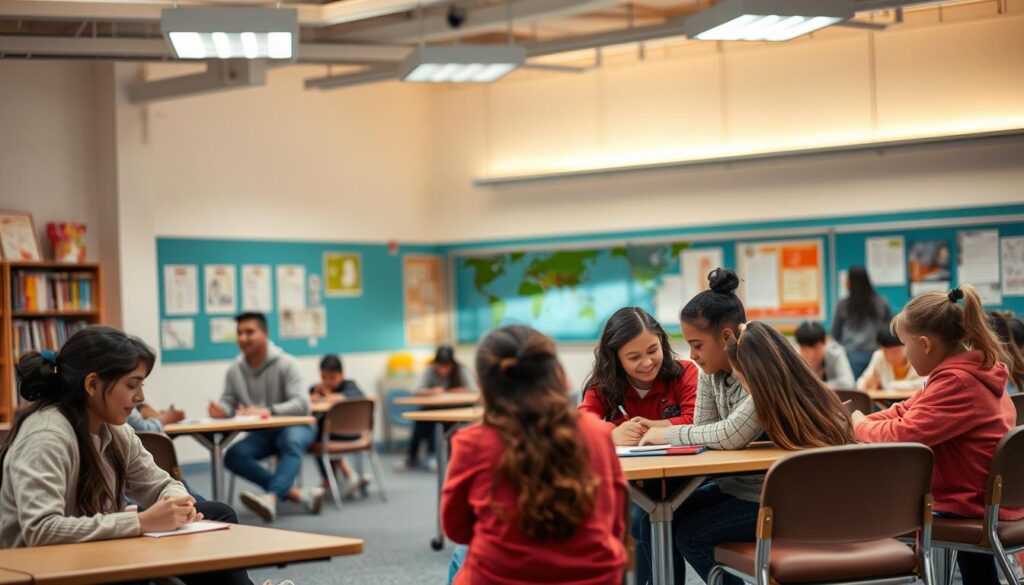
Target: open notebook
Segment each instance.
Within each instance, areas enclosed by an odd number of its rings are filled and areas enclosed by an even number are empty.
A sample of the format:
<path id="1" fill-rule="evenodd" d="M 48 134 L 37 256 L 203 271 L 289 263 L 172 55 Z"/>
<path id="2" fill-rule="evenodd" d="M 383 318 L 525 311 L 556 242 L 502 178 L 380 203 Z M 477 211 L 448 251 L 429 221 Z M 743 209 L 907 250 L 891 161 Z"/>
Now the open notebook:
<path id="1" fill-rule="evenodd" d="M 147 532 L 142 534 L 145 536 L 159 538 L 170 536 L 174 536 L 220 530 L 229 528 L 230 524 L 226 523 L 209 521 L 205 520 L 201 520 L 186 525 L 176 530 L 159 532 Z"/>
<path id="2" fill-rule="evenodd" d="M 673 455 L 694 455 L 705 451 L 706 447 L 700 446 L 672 447 L 670 444 L 661 444 L 657 445 L 648 445 L 640 447 L 636 446 L 616 446 L 616 452 L 619 457 L 635 457 L 650 456 Z"/>

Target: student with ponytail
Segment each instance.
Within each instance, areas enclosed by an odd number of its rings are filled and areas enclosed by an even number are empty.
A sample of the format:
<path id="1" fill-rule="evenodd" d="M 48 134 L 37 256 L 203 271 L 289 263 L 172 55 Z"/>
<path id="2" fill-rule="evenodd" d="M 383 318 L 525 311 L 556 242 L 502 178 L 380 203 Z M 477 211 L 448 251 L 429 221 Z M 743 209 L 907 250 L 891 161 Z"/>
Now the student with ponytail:
<path id="1" fill-rule="evenodd" d="M 626 560 L 623 538 L 625 527 L 624 514 L 628 500 L 625 483 L 614 447 L 601 421 L 589 413 L 577 413 L 571 405 L 553 340 L 526 326 L 509 326 L 490 333 L 478 347 L 476 366 L 484 402 L 483 422 L 456 432 L 452 440 L 452 452 L 442 496 L 441 512 L 444 531 L 455 542 L 470 545 L 467 554 L 453 581 L 458 585 L 480 584 L 547 583 L 599 585 L 621 584 Z"/>
<path id="2" fill-rule="evenodd" d="M 1006 391 L 1007 371 L 1001 343 L 988 325 L 980 298 L 972 286 L 963 285 L 947 293 L 931 292 L 917 296 L 893 319 L 892 328 L 904 343 L 909 361 L 917 372 L 928 377 L 925 387 L 907 400 L 884 411 L 867 416 L 855 411 L 852 418 L 857 439 L 864 442 L 919 442 L 931 447 L 935 454 L 935 469 L 932 488 L 937 515 L 958 518 L 979 518 L 983 516 L 986 481 L 995 445 L 1015 425 L 1016 411 Z M 993 585 L 999 582 L 991 554 L 959 552 L 958 563 L 965 585 Z M 999 507 L 1000 520 L 1018 520 L 1024 518 L 1024 508 Z"/>
<path id="3" fill-rule="evenodd" d="M 0 547 L 9 548 L 81 542 L 139 536 L 143 532 L 172 530 L 205 517 L 216 520 L 238 522 L 232 509 L 217 502 L 195 502 L 182 485 L 157 466 L 126 421 L 135 408 L 144 401 L 142 384 L 154 365 L 156 355 L 142 341 L 106 326 L 91 326 L 71 336 L 60 351 L 29 352 L 19 359 L 17 374 L 19 393 L 30 404 L 19 414 L 0 452 Z M 183 576 L 185 583 L 250 584 L 245 570 Z M 143 512 L 125 511 L 126 491 L 144 508 Z"/>

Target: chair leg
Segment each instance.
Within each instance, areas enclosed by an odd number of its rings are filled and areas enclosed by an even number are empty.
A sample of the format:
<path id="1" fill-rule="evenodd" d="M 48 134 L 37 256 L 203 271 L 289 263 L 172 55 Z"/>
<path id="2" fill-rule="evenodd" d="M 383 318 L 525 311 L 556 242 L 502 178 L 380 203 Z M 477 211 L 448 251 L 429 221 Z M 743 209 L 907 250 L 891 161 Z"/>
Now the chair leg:
<path id="1" fill-rule="evenodd" d="M 377 484 L 380 497 L 383 502 L 388 502 L 387 498 L 382 470 L 382 466 L 378 455 L 375 449 L 371 447 L 369 451 L 371 464 L 373 468 L 375 477 Z"/>
<path id="2" fill-rule="evenodd" d="M 997 565 L 1008 585 L 1022 585 L 1018 577 L 1013 565 L 1010 561 L 1009 557 L 999 540 L 993 540 L 992 545 L 993 554 L 997 563 Z"/>
<path id="3" fill-rule="evenodd" d="M 332 497 L 337 507 L 342 508 L 342 499 L 338 482 L 335 470 L 329 457 L 327 454 L 321 454 L 320 459 L 321 463 L 325 469 L 328 482 Z"/>
<path id="4" fill-rule="evenodd" d="M 957 551 L 954 549 L 941 549 L 943 552 L 943 563 L 944 561 L 942 580 L 938 585 L 952 585 L 955 576 L 957 556 Z"/>
<path id="5" fill-rule="evenodd" d="M 236 474 L 229 472 L 228 486 L 227 493 L 227 498 L 225 503 L 229 505 L 233 505 L 235 493 L 235 488 Z"/>
<path id="6" fill-rule="evenodd" d="M 716 564 L 712 568 L 709 573 L 707 585 L 721 585 L 724 581 L 724 571 L 721 566 Z"/>

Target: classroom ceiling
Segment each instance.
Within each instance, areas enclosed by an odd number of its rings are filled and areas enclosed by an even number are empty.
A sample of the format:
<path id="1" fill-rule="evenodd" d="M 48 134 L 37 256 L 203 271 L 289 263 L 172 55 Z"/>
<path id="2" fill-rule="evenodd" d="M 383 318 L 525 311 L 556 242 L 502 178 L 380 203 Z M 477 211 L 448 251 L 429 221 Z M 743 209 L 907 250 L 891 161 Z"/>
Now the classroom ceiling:
<path id="1" fill-rule="evenodd" d="M 678 26 L 686 17 L 712 4 L 715 0 L 510 0 L 282 0 L 282 5 L 297 8 L 301 30 L 297 62 L 357 65 L 370 68 L 372 72 L 397 64 L 417 42 L 440 43 L 507 43 L 510 37 L 527 46 L 531 57 L 679 35 Z M 189 2 L 170 0 L 5 0 L 0 3 L 0 58 L 67 58 L 158 61 L 171 59 L 171 52 L 160 31 L 160 10 L 175 6 L 252 6 L 268 4 L 254 0 L 228 0 Z M 857 0 L 859 19 L 872 17 L 871 13 L 897 9 L 976 2 L 1001 3 L 1007 0 Z M 463 21 L 456 28 L 450 24 L 453 16 Z"/>

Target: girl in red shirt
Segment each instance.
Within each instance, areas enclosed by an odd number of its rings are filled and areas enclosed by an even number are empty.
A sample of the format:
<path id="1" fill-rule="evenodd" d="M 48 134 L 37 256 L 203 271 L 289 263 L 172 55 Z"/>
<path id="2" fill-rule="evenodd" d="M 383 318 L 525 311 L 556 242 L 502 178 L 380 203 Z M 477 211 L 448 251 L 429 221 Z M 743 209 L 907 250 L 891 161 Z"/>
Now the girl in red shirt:
<path id="1" fill-rule="evenodd" d="M 604 426 L 616 445 L 637 445 L 649 428 L 692 423 L 699 369 L 691 362 L 678 359 L 671 347 L 665 330 L 650 314 L 638 307 L 627 307 L 619 310 L 608 320 L 595 353 L 594 367 L 586 382 L 582 403 L 578 407 L 581 411 L 593 413 L 604 421 Z"/>
<path id="2" fill-rule="evenodd" d="M 998 339 L 988 326 L 980 298 L 973 287 L 965 284 L 947 293 L 931 292 L 914 297 L 893 321 L 893 329 L 906 346 L 907 358 L 916 371 L 928 378 L 925 386 L 906 401 L 868 417 L 856 411 L 852 416 L 857 439 L 864 442 L 919 442 L 932 448 L 935 458 L 932 488 L 937 514 L 947 517 L 980 518 L 984 511 L 984 495 L 988 472 L 996 443 L 1015 425 L 1016 411 L 1006 391 L 1007 371 Z M 959 552 L 958 563 L 965 585 L 999 583 L 992 555 L 984 553 Z M 1000 507 L 1000 520 L 1018 520 L 1024 517 L 1024 509 Z"/>
<path id="3" fill-rule="evenodd" d="M 584 585 L 621 584 L 627 556 L 623 542 L 627 498 L 625 481 L 614 448 L 598 418 L 572 410 L 553 340 L 526 326 L 509 326 L 490 333 L 480 344 L 475 361 L 484 403 L 483 422 L 455 433 L 441 505 L 443 529 L 454 542 L 470 545 L 465 559 L 454 580 L 455 585 L 556 583 Z"/>

